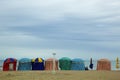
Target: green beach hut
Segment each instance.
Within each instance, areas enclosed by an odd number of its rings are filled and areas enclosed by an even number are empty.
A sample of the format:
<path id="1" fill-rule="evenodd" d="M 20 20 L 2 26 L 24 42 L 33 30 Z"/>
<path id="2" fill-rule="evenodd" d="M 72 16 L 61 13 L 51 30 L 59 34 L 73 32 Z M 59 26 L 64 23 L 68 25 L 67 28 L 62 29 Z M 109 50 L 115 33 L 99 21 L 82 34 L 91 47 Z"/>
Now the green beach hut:
<path id="1" fill-rule="evenodd" d="M 70 70 L 71 68 L 71 59 L 67 57 L 62 57 L 64 58 L 59 59 L 59 66 L 61 70 Z"/>

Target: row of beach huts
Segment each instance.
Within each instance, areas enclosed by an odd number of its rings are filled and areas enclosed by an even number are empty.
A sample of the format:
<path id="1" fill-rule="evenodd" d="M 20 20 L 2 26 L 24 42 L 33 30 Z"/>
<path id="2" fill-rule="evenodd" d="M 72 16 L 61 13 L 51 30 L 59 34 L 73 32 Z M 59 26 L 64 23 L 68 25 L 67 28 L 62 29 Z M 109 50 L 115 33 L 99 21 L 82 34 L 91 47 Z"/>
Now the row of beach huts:
<path id="1" fill-rule="evenodd" d="M 71 59 L 67 57 L 62 57 L 64 58 L 61 58 L 58 60 L 54 58 L 50 58 L 45 60 L 42 58 L 31 59 L 27 58 L 23 58 L 19 60 L 18 60 L 14 58 L 8 58 L 4 60 L 3 65 L 3 71 L 11 71 L 22 70 L 20 71 L 25 70 L 53 70 L 53 68 L 56 70 L 87 70 L 89 69 L 85 67 L 84 60 L 83 60 L 80 58 Z M 97 61 L 97 65 L 95 66 L 97 66 L 96 70 L 111 70 L 111 61 L 110 61 L 107 59 L 101 59 Z M 90 64 L 89 66 L 92 70 L 93 68 L 92 58 L 90 60 Z"/>

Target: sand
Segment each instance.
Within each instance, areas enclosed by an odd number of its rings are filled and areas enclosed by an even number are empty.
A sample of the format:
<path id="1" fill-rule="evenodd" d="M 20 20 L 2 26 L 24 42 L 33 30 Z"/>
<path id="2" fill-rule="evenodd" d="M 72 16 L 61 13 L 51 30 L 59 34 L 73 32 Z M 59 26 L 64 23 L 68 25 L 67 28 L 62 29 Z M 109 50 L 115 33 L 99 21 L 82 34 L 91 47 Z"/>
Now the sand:
<path id="1" fill-rule="evenodd" d="M 0 72 L 0 80 L 120 80 L 120 71 L 56 71 L 55 75 L 53 72 L 49 71 L 3 71 L 5 72 L 1 71 Z"/>

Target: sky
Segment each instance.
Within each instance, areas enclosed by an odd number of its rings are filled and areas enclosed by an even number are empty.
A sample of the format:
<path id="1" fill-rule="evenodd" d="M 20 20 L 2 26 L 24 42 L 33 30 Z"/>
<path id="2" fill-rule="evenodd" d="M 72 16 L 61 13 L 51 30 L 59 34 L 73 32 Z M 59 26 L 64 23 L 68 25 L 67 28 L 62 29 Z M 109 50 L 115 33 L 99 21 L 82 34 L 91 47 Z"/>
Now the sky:
<path id="1" fill-rule="evenodd" d="M 75 58 L 90 59 L 91 57 L 94 59 L 108 58 L 109 59 L 116 59 L 116 57 L 120 57 L 120 0 L 0 0 L 0 59 L 4 59 L 10 57 L 16 58 L 19 59 L 24 57 L 31 58 L 41 57 L 47 59 L 45 58 L 53 57 L 52 53 L 56 53 L 56 58 L 60 58 L 64 57 Z"/>

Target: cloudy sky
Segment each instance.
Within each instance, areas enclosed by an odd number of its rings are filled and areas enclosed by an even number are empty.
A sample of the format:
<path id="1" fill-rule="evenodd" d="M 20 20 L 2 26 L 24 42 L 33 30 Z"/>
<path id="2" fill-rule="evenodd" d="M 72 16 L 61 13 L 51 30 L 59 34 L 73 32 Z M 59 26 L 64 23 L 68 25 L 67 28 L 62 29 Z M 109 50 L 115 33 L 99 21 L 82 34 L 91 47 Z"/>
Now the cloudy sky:
<path id="1" fill-rule="evenodd" d="M 30 58 L 41 57 L 45 58 L 52 57 L 52 53 L 57 53 L 56 57 L 59 58 L 66 56 L 71 58 L 75 58 L 78 57 L 84 59 L 89 59 L 91 56 L 93 59 L 106 58 L 111 59 L 115 59 L 116 57 L 120 57 L 120 0 L 0 0 L 0 59 L 3 59 L 8 57 L 12 57 L 19 58 L 26 57 Z"/>

